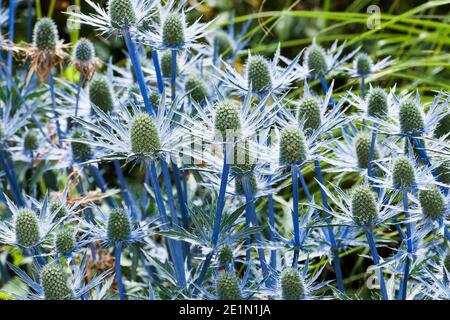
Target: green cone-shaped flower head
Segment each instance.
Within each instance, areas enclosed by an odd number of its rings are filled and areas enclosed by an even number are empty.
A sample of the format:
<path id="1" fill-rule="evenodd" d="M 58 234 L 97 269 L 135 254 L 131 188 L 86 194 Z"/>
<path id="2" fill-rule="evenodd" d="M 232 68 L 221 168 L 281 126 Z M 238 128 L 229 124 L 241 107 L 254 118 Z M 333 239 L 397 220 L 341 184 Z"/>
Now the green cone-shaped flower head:
<path id="1" fill-rule="evenodd" d="M 269 62 L 264 57 L 257 55 L 253 56 L 250 56 L 247 62 L 246 66 L 246 70 L 248 82 L 249 87 L 251 84 L 253 92 L 260 92 L 264 90 L 272 88 L 272 80 L 270 70 Z"/>
<path id="2" fill-rule="evenodd" d="M 168 47 L 179 47 L 183 46 L 185 41 L 184 28 L 184 23 L 182 20 L 182 15 L 172 14 L 167 16 L 164 22 L 163 27 L 162 36 L 163 40 L 163 44 Z"/>
<path id="3" fill-rule="evenodd" d="M 40 236 L 39 223 L 35 212 L 29 209 L 21 209 L 16 213 L 15 222 L 15 226 L 16 240 L 19 245 L 26 247 L 31 247 L 35 245 L 39 242 Z"/>
<path id="4" fill-rule="evenodd" d="M 450 160 L 446 159 L 441 159 L 440 161 L 441 163 L 437 166 L 436 171 L 441 182 L 445 184 L 450 184 Z"/>
<path id="5" fill-rule="evenodd" d="M 419 108 L 416 104 L 414 100 L 404 100 L 400 105 L 399 114 L 399 118 L 401 133 L 405 134 L 416 133 L 424 130 L 424 121 L 421 112 Z"/>
<path id="6" fill-rule="evenodd" d="M 377 87 L 370 89 L 367 95 L 367 112 L 369 116 L 380 118 L 385 116 L 388 112 L 388 108 L 387 95 L 384 89 Z"/>
<path id="7" fill-rule="evenodd" d="M 88 62 L 95 58 L 95 50 L 93 45 L 91 41 L 87 39 L 83 38 L 79 40 L 78 40 L 74 48 L 74 59 L 77 60 L 84 62 Z"/>
<path id="8" fill-rule="evenodd" d="M 240 288 L 238 282 L 238 280 L 235 275 L 230 273 L 226 272 L 221 274 L 217 277 L 216 284 L 216 293 L 219 300 L 240 300 L 242 297 Z"/>
<path id="9" fill-rule="evenodd" d="M 312 73 L 318 75 L 324 75 L 328 70 L 328 65 L 326 59 L 326 53 L 324 49 L 320 46 L 315 43 L 307 48 L 305 55 L 305 64 L 308 69 L 312 70 Z"/>
<path id="10" fill-rule="evenodd" d="M 96 76 L 91 82 L 89 88 L 89 94 L 90 102 L 99 108 L 104 112 L 107 113 L 112 111 L 114 106 L 114 96 L 112 87 L 107 79 L 103 76 Z"/>
<path id="11" fill-rule="evenodd" d="M 194 102 L 195 102 L 200 104 L 204 102 L 208 95 L 208 89 L 206 84 L 201 77 L 197 74 L 191 74 L 186 78 L 185 85 L 185 89 L 187 93 L 188 91 L 191 98 Z"/>
<path id="12" fill-rule="evenodd" d="M 241 127 L 240 113 L 238 107 L 234 102 L 230 101 L 224 101 L 216 104 L 216 112 L 214 121 L 215 123 L 215 129 L 219 131 L 225 141 L 227 134 L 236 135 Z"/>
<path id="13" fill-rule="evenodd" d="M 298 271 L 292 268 L 284 269 L 281 275 L 281 287 L 282 295 L 283 299 L 288 300 L 297 300 L 303 297 L 305 293 L 305 285 L 304 281 Z"/>
<path id="14" fill-rule="evenodd" d="M 46 299 L 51 300 L 63 300 L 68 299 L 73 295 L 72 291 L 69 286 L 69 277 L 68 273 L 59 266 L 53 263 L 50 263 L 43 267 L 41 274 L 41 283 Z"/>
<path id="15" fill-rule="evenodd" d="M 376 201 L 375 196 L 373 192 L 370 187 L 366 186 L 358 186 L 353 189 L 351 196 L 351 210 L 352 216 L 354 220 L 358 225 L 365 226 L 369 226 L 373 224 L 376 220 L 378 216 L 378 210 Z"/>
<path id="16" fill-rule="evenodd" d="M 223 31 L 219 31 L 214 35 L 213 42 L 213 46 L 216 51 L 217 49 L 217 55 L 222 57 L 226 59 L 227 58 L 231 57 L 233 53 L 233 45 L 231 40 L 228 35 L 224 32 Z"/>
<path id="17" fill-rule="evenodd" d="M 235 178 L 235 193 L 238 195 L 245 195 L 245 194 L 242 182 L 243 176 L 241 175 L 237 175 Z M 257 192 L 258 188 L 255 174 L 253 173 L 250 174 L 246 174 L 250 176 L 249 177 L 251 185 L 251 190 L 254 195 Z"/>
<path id="18" fill-rule="evenodd" d="M 51 18 L 42 18 L 35 24 L 34 28 L 33 39 L 33 43 L 35 47 L 42 51 L 50 51 L 55 49 L 59 39 L 58 31 L 56 25 Z"/>
<path id="19" fill-rule="evenodd" d="M 355 58 L 355 64 L 356 70 L 359 76 L 363 77 L 367 76 L 371 73 L 373 64 L 372 60 L 367 54 L 363 53 L 359 53 Z"/>
<path id="20" fill-rule="evenodd" d="M 73 159 L 78 162 L 82 162 L 86 161 L 90 159 L 92 155 L 92 149 L 90 145 L 84 143 L 73 141 L 71 141 L 71 145 L 72 155 Z M 87 138 L 87 136 L 84 131 L 80 129 L 77 129 L 73 132 L 72 137 L 74 139 L 83 139 Z"/>
<path id="21" fill-rule="evenodd" d="M 136 16 L 134 10 L 133 5 L 131 0 L 109 0 L 108 7 L 109 14 L 111 25 L 115 28 L 121 29 L 129 26 L 136 21 Z"/>
<path id="22" fill-rule="evenodd" d="M 28 131 L 25 135 L 24 137 L 23 146 L 25 151 L 29 152 L 34 151 L 37 149 L 38 149 L 39 145 L 37 137 L 36 132 L 32 131 Z"/>
<path id="23" fill-rule="evenodd" d="M 129 239 L 131 232 L 131 227 L 130 220 L 128 214 L 124 210 L 120 209 L 113 209 L 110 213 L 108 220 L 107 229 L 107 234 L 109 239 L 115 241 L 123 241 Z"/>
<path id="24" fill-rule="evenodd" d="M 68 229 L 63 229 L 57 233 L 55 241 L 55 247 L 58 254 L 62 256 L 66 256 L 72 253 L 75 248 L 76 244 L 75 236 L 74 235 L 72 231 Z"/>
<path id="25" fill-rule="evenodd" d="M 69 214 L 68 210 L 64 204 L 60 201 L 58 200 L 57 200 L 50 202 L 48 208 L 50 215 L 56 214 L 55 215 L 55 219 L 56 221 L 61 219 L 65 217 Z"/>
<path id="26" fill-rule="evenodd" d="M 445 139 L 449 140 L 450 138 L 450 112 L 447 112 L 447 113 L 438 123 L 436 128 L 434 132 L 434 136 L 437 138 L 440 138 L 446 135 L 447 135 L 447 138 Z"/>
<path id="27" fill-rule="evenodd" d="M 358 135 L 355 139 L 354 145 L 358 161 L 358 167 L 363 169 L 367 169 L 369 161 L 370 157 L 371 137 L 368 133 L 364 132 L 363 132 L 359 134 Z M 373 159 L 375 161 L 378 157 L 378 152 L 376 148 L 374 148 Z"/>
<path id="28" fill-rule="evenodd" d="M 300 102 L 299 111 L 299 115 L 300 119 L 298 120 L 304 119 L 304 130 L 306 134 L 310 133 L 316 130 L 320 127 L 322 123 L 321 114 L 321 104 L 320 100 L 312 96 L 308 96 L 303 98 Z"/>
<path id="29" fill-rule="evenodd" d="M 280 161 L 286 164 L 299 163 L 307 158 L 307 149 L 305 137 L 303 133 L 300 128 L 293 126 L 285 128 L 281 133 L 279 156 Z"/>
<path id="30" fill-rule="evenodd" d="M 408 158 L 404 156 L 400 156 L 395 160 L 393 168 L 393 183 L 395 187 L 404 188 L 410 188 L 414 186 L 416 182 L 415 179 L 415 173 L 414 168 L 412 162 Z"/>
<path id="31" fill-rule="evenodd" d="M 419 201 L 424 215 L 430 218 L 435 219 L 441 218 L 445 214 L 446 206 L 444 198 L 441 192 L 437 187 L 433 186 L 429 186 L 419 191 Z"/>
<path id="32" fill-rule="evenodd" d="M 164 52 L 161 57 L 161 70 L 163 77 L 168 78 L 172 77 L 171 76 L 172 70 L 172 54 L 171 50 L 168 50 Z M 179 72 L 178 63 L 176 69 L 176 74 L 178 75 Z"/>
<path id="33" fill-rule="evenodd" d="M 150 95 L 149 100 L 150 98 L 150 104 L 154 107 L 155 107 L 159 106 L 160 101 L 160 97 L 159 93 L 155 92 L 152 92 Z"/>
<path id="34" fill-rule="evenodd" d="M 231 246 L 226 244 L 222 246 L 219 252 L 219 261 L 224 264 L 224 263 L 228 263 L 232 261 L 233 259 L 233 250 Z"/>
<path id="35" fill-rule="evenodd" d="M 241 175 L 242 174 L 248 173 L 252 171 L 254 167 L 255 163 L 255 159 L 253 159 L 253 155 L 251 153 L 251 148 L 249 140 L 245 138 L 245 140 L 237 142 L 234 146 L 234 156 L 232 169 L 237 173 Z"/>
<path id="36" fill-rule="evenodd" d="M 145 113 L 141 113 L 134 116 L 131 122 L 130 131 L 130 138 L 132 150 L 133 153 L 145 154 L 146 153 L 154 153 L 161 149 L 161 147 L 158 130 L 153 120 L 149 114 Z"/>

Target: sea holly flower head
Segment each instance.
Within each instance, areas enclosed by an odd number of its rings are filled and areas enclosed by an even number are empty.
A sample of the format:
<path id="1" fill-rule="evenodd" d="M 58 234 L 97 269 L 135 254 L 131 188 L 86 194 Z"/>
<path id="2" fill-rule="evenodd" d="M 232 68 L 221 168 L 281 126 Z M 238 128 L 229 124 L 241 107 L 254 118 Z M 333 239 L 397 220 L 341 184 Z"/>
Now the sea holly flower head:
<path id="1" fill-rule="evenodd" d="M 103 76 L 98 75 L 90 82 L 89 91 L 89 98 L 91 103 L 102 110 L 103 112 L 108 113 L 112 111 L 115 105 L 114 100 L 114 96 L 113 89 L 110 83 L 107 78 Z"/>
<path id="2" fill-rule="evenodd" d="M 241 300 L 242 296 L 241 289 L 237 277 L 233 274 L 226 272 L 219 274 L 216 280 L 216 292 L 218 300 Z"/>
<path id="3" fill-rule="evenodd" d="M 74 46 L 73 55 L 73 63 L 75 67 L 82 75 L 84 80 L 88 81 L 92 79 L 95 73 L 97 68 L 101 65 L 100 61 L 95 55 L 95 50 L 94 46 L 90 40 L 83 38 L 79 39 Z"/>
<path id="4" fill-rule="evenodd" d="M 375 63 L 369 55 L 363 52 L 359 52 L 353 59 L 353 68 L 342 68 L 352 77 L 368 77 L 372 75 L 381 71 L 392 64 L 394 61 L 391 57 L 387 57 Z"/>
<path id="5" fill-rule="evenodd" d="M 304 296 L 305 292 L 305 284 L 303 278 L 297 270 L 290 268 L 286 268 L 288 269 L 283 270 L 281 274 L 281 285 L 282 295 L 283 299 L 288 300 L 298 300 Z"/>

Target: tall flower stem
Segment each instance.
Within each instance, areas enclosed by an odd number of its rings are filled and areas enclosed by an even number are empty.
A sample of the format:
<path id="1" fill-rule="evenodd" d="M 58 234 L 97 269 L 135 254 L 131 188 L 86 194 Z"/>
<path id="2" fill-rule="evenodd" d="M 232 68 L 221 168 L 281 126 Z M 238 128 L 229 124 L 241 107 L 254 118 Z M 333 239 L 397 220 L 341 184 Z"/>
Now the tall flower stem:
<path id="1" fill-rule="evenodd" d="M 157 81 L 158 91 L 160 94 L 164 93 L 164 82 L 162 76 L 160 65 L 159 61 L 158 52 L 156 49 L 152 49 L 151 52 L 152 60 L 154 65 L 155 71 L 157 77 Z"/>
<path id="2" fill-rule="evenodd" d="M 299 251 L 300 242 L 299 219 L 298 209 L 299 201 L 298 177 L 298 169 L 297 164 L 292 164 L 291 167 L 292 184 L 293 206 L 293 212 L 292 217 L 293 221 L 294 239 L 294 251 L 293 264 L 293 268 L 297 268 L 298 263 Z"/>
<path id="3" fill-rule="evenodd" d="M 322 199 L 324 209 L 325 209 L 326 220 L 328 224 L 328 234 L 332 252 L 333 254 L 333 262 L 337 280 L 339 290 L 344 293 L 344 287 L 338 249 L 336 241 L 334 235 L 333 229 L 331 226 L 331 217 L 329 213 L 328 214 L 329 208 L 327 197 L 325 191 L 321 186 L 320 191 Z M 319 181 L 323 185 L 325 185 L 323 177 L 320 166 L 320 162 L 316 159 L 314 162 L 316 175 Z"/>
<path id="4" fill-rule="evenodd" d="M 176 73 L 177 67 L 177 49 L 172 49 L 171 52 L 171 85 L 172 101 L 174 101 L 176 96 Z"/>
<path id="5" fill-rule="evenodd" d="M 407 250 L 408 254 L 404 266 L 403 275 L 403 279 L 401 283 L 398 298 L 400 300 L 405 300 L 406 298 L 408 280 L 409 276 L 411 259 L 410 255 L 412 255 L 414 251 L 413 245 L 412 234 L 412 229 L 411 222 L 406 220 L 410 219 L 408 204 L 408 193 L 405 189 L 402 192 L 403 209 L 405 216 L 406 232 Z"/>
<path id="6" fill-rule="evenodd" d="M 365 96 L 365 78 L 363 75 L 361 78 L 361 87 L 362 97 L 364 100 Z"/>
<path id="7" fill-rule="evenodd" d="M 319 75 L 319 79 L 321 83 L 324 93 L 327 94 L 329 87 L 325 78 L 321 75 L 320 77 Z M 335 105 L 335 102 L 332 96 L 330 96 L 330 105 L 331 109 L 334 109 Z"/>
<path id="8" fill-rule="evenodd" d="M 148 113 L 152 115 L 155 115 L 154 111 L 151 106 L 144 77 L 136 47 L 135 44 L 128 29 L 124 33 L 124 37 L 130 58 L 134 68 L 134 70 L 145 106 Z"/>
<path id="9" fill-rule="evenodd" d="M 21 205 L 19 206 L 24 206 L 24 202 L 22 196 L 15 172 L 14 168 L 15 167 L 10 165 L 10 162 L 8 158 L 9 157 L 7 151 L 3 150 L 3 148 L 0 148 L 0 163 L 2 167 L 3 167 L 13 195 L 17 204 Z"/>
<path id="10" fill-rule="evenodd" d="M 167 242 L 168 244 L 170 253 L 173 260 L 177 281 L 180 287 L 185 288 L 186 286 L 186 278 L 184 268 L 184 263 L 182 253 L 181 243 L 179 241 L 175 241 L 169 238 Z M 152 161 L 149 166 L 150 177 L 151 183 L 153 188 L 158 209 L 159 210 L 162 222 L 162 228 L 167 231 L 169 227 L 169 222 L 166 211 L 163 198 L 162 192 L 158 181 L 155 163 Z"/>
<path id="11" fill-rule="evenodd" d="M 379 266 L 380 262 L 380 261 L 375 241 L 373 232 L 372 227 L 367 227 L 369 228 L 365 228 L 366 239 L 367 238 L 371 253 L 373 261 L 377 267 Z M 382 296 L 384 300 L 389 300 L 388 296 L 385 282 L 382 269 L 381 268 L 377 268 L 377 273 L 380 285 L 380 289 Z"/>
<path id="12" fill-rule="evenodd" d="M 270 232 L 269 233 L 269 241 L 272 242 L 275 240 L 274 229 L 275 231 L 275 213 L 273 201 L 273 195 L 269 193 L 268 198 L 269 219 Z M 271 268 L 275 270 L 277 265 L 277 250 L 273 248 L 270 252 L 270 264 Z"/>
<path id="13" fill-rule="evenodd" d="M 55 94 L 54 83 L 53 72 L 51 69 L 49 76 L 48 85 L 49 83 L 52 106 L 52 111 L 54 115 L 54 119 L 56 124 L 58 139 L 58 143 L 56 144 L 60 147 L 61 147 L 62 139 L 62 133 L 61 129 L 58 115 L 56 111 L 56 103 Z"/>
<path id="14" fill-rule="evenodd" d="M 119 240 L 115 245 L 115 270 L 117 283 L 119 291 L 120 300 L 125 300 L 125 289 L 124 285 L 122 281 L 121 268 L 120 264 L 121 262 L 122 244 Z"/>
<path id="15" fill-rule="evenodd" d="M 124 197 L 125 203 L 126 205 L 130 210 L 133 218 L 138 219 L 140 219 L 138 212 L 138 211 L 129 192 L 125 179 L 122 169 L 118 160 L 114 160 L 113 162 L 116 173 L 119 181 L 119 185 Z"/>
<path id="16" fill-rule="evenodd" d="M 372 167 L 372 163 L 374 158 L 375 150 L 375 146 L 376 142 L 377 134 L 376 130 L 373 130 L 371 136 L 371 141 L 369 153 L 369 157 L 367 167 L 367 171 L 368 177 L 371 178 L 373 174 Z M 378 194 L 380 193 L 380 189 L 375 187 L 372 188 L 376 189 L 375 190 Z M 373 182 L 369 179 L 369 183 L 371 183 L 372 185 L 373 186 Z"/>

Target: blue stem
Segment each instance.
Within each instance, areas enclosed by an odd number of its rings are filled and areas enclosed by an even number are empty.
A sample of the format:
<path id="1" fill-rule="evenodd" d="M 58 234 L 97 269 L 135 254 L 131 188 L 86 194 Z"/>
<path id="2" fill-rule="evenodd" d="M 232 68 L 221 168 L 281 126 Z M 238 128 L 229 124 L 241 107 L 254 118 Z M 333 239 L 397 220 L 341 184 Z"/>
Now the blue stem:
<path id="1" fill-rule="evenodd" d="M 0 149 L 0 163 L 4 169 L 12 193 L 15 199 L 16 203 L 20 206 L 24 206 L 24 202 L 22 196 L 15 172 L 14 167 L 10 168 L 10 163 L 8 159 L 8 155 L 6 151 Z"/>
<path id="2" fill-rule="evenodd" d="M 269 193 L 268 198 L 269 218 L 269 223 L 270 227 L 269 238 L 270 242 L 273 242 L 275 239 L 274 233 L 275 227 L 275 213 L 273 201 L 273 195 Z M 270 265 L 273 270 L 276 270 L 277 262 L 277 254 L 276 256 L 277 251 L 276 249 L 272 249 L 270 255 Z"/>
<path id="3" fill-rule="evenodd" d="M 319 77 L 324 93 L 327 94 L 329 87 L 323 75 Z M 331 109 L 334 109 L 335 105 L 335 102 L 332 96 L 330 98 L 330 103 Z"/>
<path id="4" fill-rule="evenodd" d="M 344 292 L 343 280 L 337 244 L 335 240 L 333 229 L 331 226 L 331 217 L 328 211 L 329 207 L 326 194 L 322 187 L 320 187 L 320 191 L 325 212 L 326 220 L 328 224 L 328 228 L 329 238 L 333 255 L 333 262 L 337 280 L 339 291 Z M 314 160 L 315 167 L 315 171 L 318 179 L 321 184 L 324 185 L 324 181 L 320 166 L 320 163 L 318 159 Z"/>
<path id="5" fill-rule="evenodd" d="M 152 49 L 151 53 L 156 75 L 157 77 L 158 92 L 161 94 L 164 93 L 164 82 L 162 76 L 158 55 L 158 51 L 154 49 Z"/>
<path id="6" fill-rule="evenodd" d="M 122 280 L 121 271 L 120 260 L 121 262 L 122 243 L 120 242 L 116 242 L 115 249 L 115 266 L 116 278 L 119 291 L 120 300 L 125 300 L 125 289 Z"/>
<path id="7" fill-rule="evenodd" d="M 46 265 L 46 262 L 40 253 L 38 246 L 34 246 L 33 249 L 33 253 L 36 259 L 36 261 L 38 264 L 38 265 L 42 267 Z"/>
<path id="8" fill-rule="evenodd" d="M 298 262 L 299 250 L 300 242 L 299 219 L 298 208 L 299 200 L 298 177 L 298 169 L 296 164 L 292 164 L 291 167 L 292 186 L 293 204 L 293 212 L 292 217 L 293 221 L 294 239 L 294 253 L 293 268 L 297 268 Z"/>
<path id="9" fill-rule="evenodd" d="M 362 97 L 364 100 L 365 96 L 365 78 L 363 75 L 361 78 L 361 87 Z"/>
<path id="10" fill-rule="evenodd" d="M 136 46 L 130 34 L 129 30 L 124 32 L 124 37 L 130 58 L 134 68 L 134 70 L 145 106 L 148 113 L 152 115 L 155 115 L 154 111 L 151 106 L 144 77 L 139 58 L 137 54 Z"/>
<path id="11" fill-rule="evenodd" d="M 365 231 L 368 242 L 373 260 L 376 266 L 378 266 L 380 262 L 378 253 L 376 245 L 374 238 L 373 231 L 371 228 L 367 228 Z M 380 289 L 382 296 L 384 300 L 389 300 L 387 292 L 384 278 L 383 273 L 381 267 L 377 269 L 377 273 L 380 284 Z"/>
<path id="12" fill-rule="evenodd" d="M 404 265 L 403 276 L 403 280 L 400 287 L 398 299 L 401 300 L 405 300 L 406 298 L 408 280 L 409 276 L 411 258 L 409 254 L 413 254 L 414 251 L 412 237 L 412 229 L 411 222 L 407 221 L 404 223 L 406 224 L 407 250 L 408 254 Z M 402 194 L 403 208 L 405 216 L 405 220 L 408 220 L 410 218 L 408 204 L 408 194 L 406 190 L 403 190 Z"/>
<path id="13" fill-rule="evenodd" d="M 147 211 L 149 203 L 149 198 L 147 192 L 146 193 L 144 189 L 144 192 L 142 193 L 141 204 L 144 209 L 144 212 Z M 144 182 L 145 184 L 150 185 L 150 175 L 149 170 L 147 167 L 145 173 Z"/>
<path id="14" fill-rule="evenodd" d="M 56 124 L 57 129 L 58 141 L 57 145 L 61 148 L 62 138 L 62 133 L 61 129 L 60 124 L 56 110 L 56 103 L 54 85 L 53 71 L 51 69 L 49 76 L 48 82 L 50 87 L 50 91 L 52 104 L 52 110 L 54 115 L 54 119 Z"/>
<path id="15" fill-rule="evenodd" d="M 99 169 L 94 165 L 89 165 L 89 168 L 93 175 L 94 179 L 96 183 L 100 188 L 103 193 L 105 193 L 108 191 L 108 187 Z M 111 197 L 107 197 L 106 200 L 109 206 L 112 208 L 116 207 L 116 205 Z"/>
<path id="16" fill-rule="evenodd" d="M 160 164 L 162 173 L 168 201 L 169 205 L 169 208 L 172 219 L 172 223 L 173 227 L 177 230 L 179 227 L 177 212 L 175 207 L 175 203 L 173 193 L 173 189 L 169 171 L 166 163 L 164 159 L 160 160 Z"/>
<path id="17" fill-rule="evenodd" d="M 114 160 L 113 162 L 119 182 L 119 185 L 124 197 L 125 203 L 128 208 L 131 212 L 132 217 L 136 219 L 141 219 L 138 215 L 137 209 L 129 193 L 126 183 L 124 175 L 122 169 L 118 160 Z"/>
<path id="18" fill-rule="evenodd" d="M 176 93 L 176 81 L 177 59 L 177 51 L 176 49 L 172 49 L 171 54 L 171 85 L 172 97 L 172 101 L 176 100 L 175 99 Z"/>

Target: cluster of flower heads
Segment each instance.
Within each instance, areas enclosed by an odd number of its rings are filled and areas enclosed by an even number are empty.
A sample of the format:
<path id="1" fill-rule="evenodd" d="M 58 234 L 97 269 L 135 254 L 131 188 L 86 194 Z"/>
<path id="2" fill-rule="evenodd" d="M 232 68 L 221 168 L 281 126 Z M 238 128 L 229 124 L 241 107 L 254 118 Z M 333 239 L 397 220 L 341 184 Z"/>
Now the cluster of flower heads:
<path id="1" fill-rule="evenodd" d="M 397 92 L 396 88 L 365 87 L 371 76 L 393 63 L 389 56 L 376 63 L 358 48 L 345 54 L 347 44 L 335 42 L 327 50 L 315 40 L 291 60 L 281 55 L 280 46 L 271 57 L 246 52 L 248 22 L 236 36 L 232 22 L 227 32 L 214 27 L 214 22 L 186 19 L 196 7 L 188 6 L 187 1 L 109 0 L 106 9 L 93 1 L 85 0 L 94 13 L 71 13 L 68 19 L 93 27 L 99 36 L 124 38 L 128 60 L 123 68 L 97 59 L 93 42 L 82 38 L 74 45 L 71 63 L 81 75 L 74 84 L 56 73 L 68 55 L 68 46 L 60 41 L 56 25 L 48 17 L 35 22 L 32 44 L 11 46 L 10 51 L 24 51 L 29 63 L 13 77 L 0 62 L 10 93 L 0 101 L 1 201 L 8 216 L 0 218 L 0 245 L 19 250 L 32 260 L 30 273 L 9 263 L 7 267 L 27 285 L 2 292 L 19 299 L 263 299 L 320 299 L 345 297 L 339 252 L 368 246 L 381 286 L 371 294 L 377 299 L 448 299 L 449 266 L 450 160 L 450 124 L 449 93 L 439 91 L 431 103 L 422 101 L 418 92 Z M 361 80 L 361 90 L 349 91 L 337 97 L 331 77 L 339 73 Z M 49 194 L 45 192 L 46 177 L 57 174 L 56 182 Z M 330 265 L 336 280 L 323 280 L 322 269 Z M 387 230 L 398 232 L 395 240 L 383 236 Z M 378 249 L 385 246 L 390 255 L 380 257 Z M 127 268 L 129 278 L 122 275 L 122 268 Z M 121 258 L 133 263 L 121 266 Z M 310 193 L 310 187 L 317 186 L 318 192 Z M 62 178 L 65 190 L 58 191 Z M 341 187 L 351 181 L 352 189 Z"/>

